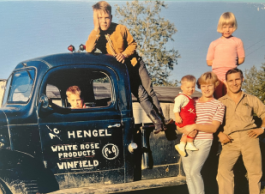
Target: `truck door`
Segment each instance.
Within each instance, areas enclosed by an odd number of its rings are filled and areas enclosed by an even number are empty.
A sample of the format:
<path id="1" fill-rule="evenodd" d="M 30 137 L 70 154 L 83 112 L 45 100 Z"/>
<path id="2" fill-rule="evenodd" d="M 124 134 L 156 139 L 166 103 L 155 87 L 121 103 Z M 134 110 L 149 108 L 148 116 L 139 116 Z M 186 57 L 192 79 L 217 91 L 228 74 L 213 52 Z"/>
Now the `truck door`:
<path id="1" fill-rule="evenodd" d="M 123 141 L 123 127 L 121 121 L 121 114 L 117 103 L 119 97 L 117 81 L 117 76 L 113 70 L 104 66 L 98 65 L 69 65 L 53 68 L 47 72 L 40 87 L 38 106 L 40 135 L 44 161 L 47 167 L 55 173 L 61 188 L 65 188 L 75 186 L 85 186 L 89 182 L 93 183 L 98 182 L 107 182 L 116 183 L 124 181 Z M 81 96 L 83 100 L 83 108 L 72 109 L 67 99 L 66 93 L 67 89 L 72 86 L 78 86 L 81 91 Z"/>

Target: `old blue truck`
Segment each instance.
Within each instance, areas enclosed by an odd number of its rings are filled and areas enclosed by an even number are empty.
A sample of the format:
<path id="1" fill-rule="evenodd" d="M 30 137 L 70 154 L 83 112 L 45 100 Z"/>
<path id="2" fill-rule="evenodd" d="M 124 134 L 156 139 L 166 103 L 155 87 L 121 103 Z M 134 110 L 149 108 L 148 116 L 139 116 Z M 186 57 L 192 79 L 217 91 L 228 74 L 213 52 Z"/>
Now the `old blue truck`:
<path id="1" fill-rule="evenodd" d="M 137 110 L 137 104 L 133 105 L 128 74 L 126 66 L 116 61 L 114 57 L 106 55 L 77 52 L 46 56 L 25 61 L 18 64 L 6 82 L 6 87 L 0 112 L 0 193 L 46 193 L 56 191 L 55 193 L 75 193 L 69 188 L 77 188 L 86 187 L 89 193 L 112 193 L 133 190 L 176 185 L 185 183 L 185 178 L 180 163 L 180 157 L 174 149 L 177 139 L 174 123 L 166 130 L 156 135 L 152 133 L 153 128 L 147 122 L 139 121 L 139 119 L 145 117 L 145 113 L 139 114 L 137 119 L 133 117 L 133 106 L 135 106 L 134 115 Z M 71 109 L 66 98 L 66 89 L 73 85 L 77 85 L 81 88 L 86 108 L 80 109 Z M 108 89 L 104 92 L 99 88 L 103 86 Z"/>

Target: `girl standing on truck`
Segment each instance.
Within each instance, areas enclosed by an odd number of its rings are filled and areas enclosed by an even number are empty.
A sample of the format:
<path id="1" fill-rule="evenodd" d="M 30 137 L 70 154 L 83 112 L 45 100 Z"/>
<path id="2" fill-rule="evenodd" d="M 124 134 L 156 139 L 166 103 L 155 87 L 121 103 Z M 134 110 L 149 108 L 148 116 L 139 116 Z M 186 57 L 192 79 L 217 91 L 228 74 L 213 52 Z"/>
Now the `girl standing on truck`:
<path id="1" fill-rule="evenodd" d="M 221 33 L 222 35 L 221 37 L 211 43 L 209 47 L 206 59 L 207 65 L 212 67 L 212 71 L 216 74 L 218 78 L 220 83 L 216 89 L 214 95 L 216 99 L 220 98 L 226 94 L 225 77 L 226 72 L 231 69 L 236 67 L 244 62 L 245 56 L 244 48 L 243 43 L 239 38 L 232 36 L 233 32 L 237 29 L 237 22 L 235 17 L 233 13 L 229 12 L 224 12 L 221 16 L 219 20 L 217 28 L 217 32 Z"/>
<path id="2" fill-rule="evenodd" d="M 197 82 L 198 88 L 201 88 L 202 96 L 197 100 L 195 100 L 196 105 L 195 106 L 197 118 L 196 119 L 196 124 L 186 126 L 182 128 L 178 128 L 178 130 L 185 134 L 188 134 L 193 131 L 195 132 L 198 131 L 194 141 L 194 145 L 200 150 L 194 151 L 187 150 L 187 157 L 182 156 L 182 162 L 184 171 L 186 175 L 186 180 L 188 188 L 190 194 L 204 194 L 204 183 L 201 174 L 201 170 L 209 154 L 211 147 L 213 139 L 213 133 L 215 133 L 221 124 L 223 120 L 225 106 L 219 101 L 214 98 L 213 96 L 215 88 L 218 86 L 219 82 L 217 76 L 212 72 L 206 72 L 199 78 Z"/>

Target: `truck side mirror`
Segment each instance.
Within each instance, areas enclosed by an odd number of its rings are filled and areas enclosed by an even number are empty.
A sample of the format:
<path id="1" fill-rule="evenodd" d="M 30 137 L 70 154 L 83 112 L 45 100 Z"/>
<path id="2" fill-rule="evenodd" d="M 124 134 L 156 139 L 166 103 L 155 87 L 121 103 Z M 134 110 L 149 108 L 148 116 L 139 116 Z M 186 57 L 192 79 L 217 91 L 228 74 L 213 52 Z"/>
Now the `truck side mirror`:
<path id="1" fill-rule="evenodd" d="M 49 100 L 49 98 L 44 94 L 42 94 L 39 100 L 38 106 L 39 114 L 41 115 L 45 114 L 49 114 L 53 112 L 53 108 L 52 110 Z"/>
<path id="2" fill-rule="evenodd" d="M 51 100 L 44 94 L 42 94 L 39 100 L 38 108 L 40 116 L 42 115 L 46 115 L 50 114 L 54 112 L 62 114 L 67 114 L 71 112 L 71 109 L 67 108 L 61 107 L 51 102 Z"/>
<path id="3" fill-rule="evenodd" d="M 44 94 L 40 97 L 39 103 L 41 107 L 45 109 L 48 108 L 49 104 L 49 100 L 47 96 Z"/>

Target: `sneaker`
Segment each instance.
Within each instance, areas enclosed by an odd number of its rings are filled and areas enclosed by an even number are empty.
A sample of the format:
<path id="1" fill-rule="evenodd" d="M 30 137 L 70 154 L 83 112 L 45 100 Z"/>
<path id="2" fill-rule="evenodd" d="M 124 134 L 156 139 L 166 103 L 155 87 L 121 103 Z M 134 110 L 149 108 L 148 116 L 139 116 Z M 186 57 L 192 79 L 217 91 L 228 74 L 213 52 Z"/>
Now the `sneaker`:
<path id="1" fill-rule="evenodd" d="M 175 144 L 175 148 L 179 153 L 180 155 L 185 157 L 186 155 L 185 148 L 183 148 L 179 145 L 181 144 L 177 144 L 176 146 Z"/>
<path id="2" fill-rule="evenodd" d="M 193 145 L 195 144 L 189 144 L 189 142 L 186 146 L 186 149 L 189 150 L 193 151 L 197 151 L 200 150 Z"/>

